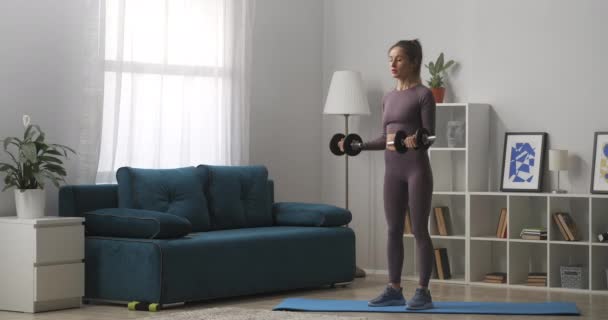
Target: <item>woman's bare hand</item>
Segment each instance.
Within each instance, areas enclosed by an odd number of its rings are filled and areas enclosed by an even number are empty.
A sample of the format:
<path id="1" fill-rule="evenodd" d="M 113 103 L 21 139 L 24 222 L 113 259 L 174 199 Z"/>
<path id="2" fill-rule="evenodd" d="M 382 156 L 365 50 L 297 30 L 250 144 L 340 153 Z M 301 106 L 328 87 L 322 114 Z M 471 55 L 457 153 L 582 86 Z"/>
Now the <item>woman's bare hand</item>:
<path id="1" fill-rule="evenodd" d="M 417 146 L 415 136 L 413 135 L 406 137 L 405 142 L 405 144 L 408 149 L 412 149 L 416 147 Z"/>

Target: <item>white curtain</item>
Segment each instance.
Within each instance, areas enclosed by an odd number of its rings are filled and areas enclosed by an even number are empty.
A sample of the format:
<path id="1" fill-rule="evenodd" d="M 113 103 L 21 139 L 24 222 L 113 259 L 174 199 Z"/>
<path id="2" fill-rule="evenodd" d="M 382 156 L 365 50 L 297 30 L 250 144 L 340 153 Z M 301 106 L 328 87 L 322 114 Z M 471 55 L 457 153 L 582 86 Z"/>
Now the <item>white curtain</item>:
<path id="1" fill-rule="evenodd" d="M 104 17 L 104 2 L 100 0 L 87 0 L 82 3 L 83 38 L 84 42 L 84 63 L 82 89 L 83 93 L 79 113 L 79 137 L 76 149 L 77 155 L 75 163 L 77 168 L 75 179 L 69 182 L 79 184 L 90 184 L 95 181 L 99 160 L 99 151 L 101 135 L 101 128 L 103 105 L 104 59 L 104 40 L 102 36 Z"/>
<path id="2" fill-rule="evenodd" d="M 105 68 L 103 117 L 99 164 L 96 183 L 115 183 L 115 171 L 122 166 L 145 168 L 170 168 L 202 164 L 233 165 L 247 164 L 249 160 L 249 127 L 251 36 L 253 24 L 254 0 L 105 0 Z"/>

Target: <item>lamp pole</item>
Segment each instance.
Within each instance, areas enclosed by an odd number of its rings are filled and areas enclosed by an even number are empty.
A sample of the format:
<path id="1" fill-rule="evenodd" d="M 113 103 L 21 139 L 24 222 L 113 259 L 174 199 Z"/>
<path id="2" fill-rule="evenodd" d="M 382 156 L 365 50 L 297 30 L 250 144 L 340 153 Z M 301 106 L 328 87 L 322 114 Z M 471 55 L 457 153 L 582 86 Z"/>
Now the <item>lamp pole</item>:
<path id="1" fill-rule="evenodd" d="M 345 202 L 345 206 L 348 211 L 349 208 L 349 164 L 348 160 L 349 156 L 348 154 L 345 154 Z M 349 114 L 344 114 L 345 118 L 345 135 L 347 136 L 349 133 L 348 124 L 348 120 Z"/>
<path id="2" fill-rule="evenodd" d="M 348 211 L 349 209 L 349 161 L 348 163 L 349 156 L 348 154 L 344 154 L 345 158 L 345 207 Z M 360 267 L 356 266 L 355 275 L 355 277 L 364 277 L 366 276 L 366 272 L 362 269 Z M 345 135 L 347 136 L 349 133 L 348 124 L 349 114 L 344 114 L 345 118 Z"/>

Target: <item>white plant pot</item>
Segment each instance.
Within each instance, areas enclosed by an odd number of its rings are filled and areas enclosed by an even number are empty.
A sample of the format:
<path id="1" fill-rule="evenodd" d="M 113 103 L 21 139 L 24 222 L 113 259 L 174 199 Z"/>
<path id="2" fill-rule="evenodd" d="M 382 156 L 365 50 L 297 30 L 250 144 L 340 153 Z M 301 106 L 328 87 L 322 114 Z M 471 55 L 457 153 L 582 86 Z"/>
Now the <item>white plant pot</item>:
<path id="1" fill-rule="evenodd" d="M 17 217 L 21 219 L 32 219 L 44 217 L 45 208 L 46 202 L 45 189 L 26 189 L 22 190 L 18 189 L 15 192 L 15 200 L 17 213 Z"/>

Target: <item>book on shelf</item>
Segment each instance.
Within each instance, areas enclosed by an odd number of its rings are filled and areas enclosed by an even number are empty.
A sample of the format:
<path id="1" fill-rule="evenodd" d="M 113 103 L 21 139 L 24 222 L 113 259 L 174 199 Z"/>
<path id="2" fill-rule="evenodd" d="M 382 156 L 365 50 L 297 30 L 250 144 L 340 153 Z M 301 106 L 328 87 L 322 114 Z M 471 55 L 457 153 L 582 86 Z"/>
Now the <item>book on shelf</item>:
<path id="1" fill-rule="evenodd" d="M 496 230 L 496 237 L 499 238 L 507 238 L 507 227 L 508 223 L 507 210 L 506 208 L 501 208 L 499 215 L 499 221 Z"/>
<path id="2" fill-rule="evenodd" d="M 570 239 L 568 235 L 565 230 L 565 229 L 560 220 L 557 212 L 551 214 L 554 222 L 558 227 L 562 236 L 562 237 L 565 241 L 569 241 Z"/>
<path id="3" fill-rule="evenodd" d="M 521 239 L 526 240 L 546 240 L 547 238 L 547 236 L 546 235 L 542 236 L 538 235 L 527 235 L 525 234 L 521 236 Z"/>
<path id="4" fill-rule="evenodd" d="M 506 283 L 506 279 L 504 280 L 485 279 L 484 278 L 483 282 L 486 283 L 502 284 Z"/>
<path id="5" fill-rule="evenodd" d="M 578 233 L 576 225 L 572 217 L 568 213 L 564 212 L 557 212 L 552 214 L 554 220 L 561 232 L 564 240 L 569 241 L 578 241 Z"/>
<path id="6" fill-rule="evenodd" d="M 574 220 L 571 215 L 565 212 L 561 212 L 560 214 L 559 212 L 560 221 L 563 220 L 564 222 L 565 229 L 571 240 L 571 241 L 575 241 L 579 240 L 579 236 L 576 224 Z"/>
<path id="7" fill-rule="evenodd" d="M 525 240 L 546 240 L 547 238 L 547 233 L 546 229 L 542 228 L 523 228 L 520 234 L 520 237 Z"/>
<path id="8" fill-rule="evenodd" d="M 409 211 L 409 209 L 407 209 L 405 215 L 405 225 L 404 234 L 412 234 L 412 230 L 411 219 Z"/>
<path id="9" fill-rule="evenodd" d="M 449 234 L 448 228 L 449 220 L 448 216 L 449 214 L 449 208 L 444 206 L 440 206 L 442 207 L 436 207 L 434 208 L 435 220 L 438 233 L 442 236 L 448 236 Z"/>
<path id="10" fill-rule="evenodd" d="M 529 272 L 527 280 L 526 285 L 531 286 L 543 286 L 543 287 L 547 285 L 547 276 L 546 272 Z"/>
<path id="11" fill-rule="evenodd" d="M 488 283 L 506 283 L 507 276 L 505 272 L 490 272 L 492 273 L 487 273 L 484 278 L 483 282 Z"/>
<path id="12" fill-rule="evenodd" d="M 533 282 L 546 282 L 547 279 L 545 278 L 534 278 L 528 277 L 527 281 L 532 283 Z"/>
<path id="13" fill-rule="evenodd" d="M 447 252 L 447 248 L 434 248 L 434 274 L 436 278 L 444 280 L 447 279 L 451 279 L 451 274 L 449 262 Z"/>

